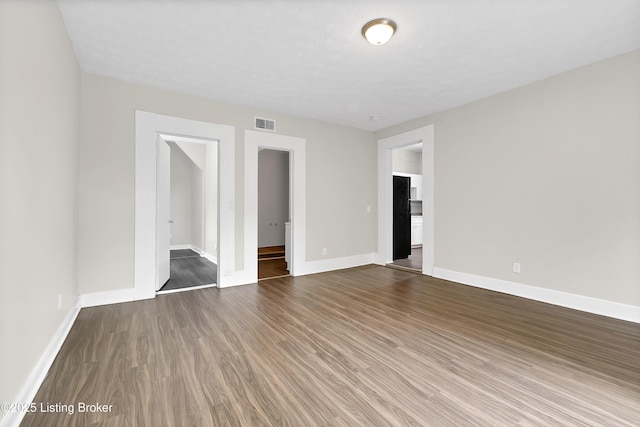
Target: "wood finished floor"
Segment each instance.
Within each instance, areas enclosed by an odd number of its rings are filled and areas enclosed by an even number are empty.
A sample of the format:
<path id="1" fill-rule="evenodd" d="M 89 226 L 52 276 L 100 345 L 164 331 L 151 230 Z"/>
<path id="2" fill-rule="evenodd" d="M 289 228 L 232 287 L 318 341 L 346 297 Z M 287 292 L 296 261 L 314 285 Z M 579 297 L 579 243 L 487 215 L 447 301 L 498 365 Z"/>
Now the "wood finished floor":
<path id="1" fill-rule="evenodd" d="M 277 245 L 279 246 L 258 247 L 258 259 L 264 258 L 281 257 L 285 257 L 285 245 Z"/>
<path id="2" fill-rule="evenodd" d="M 206 258 L 202 257 L 197 253 L 188 249 L 186 250 L 172 250 L 170 253 L 170 278 L 160 290 L 161 292 L 170 290 L 181 289 L 197 286 L 213 284 L 217 283 L 217 265 Z"/>
<path id="3" fill-rule="evenodd" d="M 95 402 L 114 405 L 111 414 L 28 413 L 22 426 L 442 426 L 575 426 L 640 426 L 640 325 L 597 316 L 379 266 L 366 267 L 294 278 L 274 279 L 257 284 L 224 289 L 212 288 L 159 296 L 151 300 L 82 309 L 34 402 L 66 403 Z"/>
<path id="4" fill-rule="evenodd" d="M 418 247 L 412 247 L 411 253 L 407 258 L 394 260 L 389 266 L 398 266 L 417 270 L 421 272 L 422 270 L 422 246 Z"/>
<path id="5" fill-rule="evenodd" d="M 270 279 L 276 277 L 280 277 L 284 276 L 289 275 L 284 257 L 280 258 L 270 259 L 264 259 L 258 260 L 258 280 Z"/>
<path id="6" fill-rule="evenodd" d="M 270 247 L 266 247 L 258 248 L 258 280 L 270 279 L 276 277 L 280 277 L 289 275 L 289 273 L 285 259 L 285 246 L 272 246 Z"/>

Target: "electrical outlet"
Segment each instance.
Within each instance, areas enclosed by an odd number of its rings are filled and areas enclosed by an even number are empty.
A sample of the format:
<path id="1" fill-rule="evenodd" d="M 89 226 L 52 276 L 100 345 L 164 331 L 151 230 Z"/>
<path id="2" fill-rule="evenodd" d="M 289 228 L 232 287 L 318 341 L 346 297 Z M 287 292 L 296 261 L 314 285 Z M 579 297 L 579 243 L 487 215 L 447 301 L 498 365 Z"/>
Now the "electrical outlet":
<path id="1" fill-rule="evenodd" d="M 371 213 L 371 206 L 369 205 L 367 205 L 366 209 L 367 213 Z"/>
<path id="2" fill-rule="evenodd" d="M 59 294 L 58 297 L 58 310 L 61 310 L 62 306 L 62 300 L 63 294 Z"/>
<path id="3" fill-rule="evenodd" d="M 327 255 L 327 248 L 322 248 L 322 255 Z"/>
<path id="4" fill-rule="evenodd" d="M 516 273 L 520 273 L 521 271 L 521 267 L 520 263 L 516 262 L 514 262 L 513 265 L 513 272 Z"/>

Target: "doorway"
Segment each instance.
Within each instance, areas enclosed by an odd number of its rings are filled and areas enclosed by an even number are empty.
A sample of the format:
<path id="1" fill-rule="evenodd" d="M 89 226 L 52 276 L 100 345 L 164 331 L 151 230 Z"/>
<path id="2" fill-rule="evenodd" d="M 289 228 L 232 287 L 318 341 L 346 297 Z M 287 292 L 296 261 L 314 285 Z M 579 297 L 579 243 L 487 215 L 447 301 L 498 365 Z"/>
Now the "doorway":
<path id="1" fill-rule="evenodd" d="M 235 270 L 235 220 L 233 199 L 235 186 L 234 160 L 235 156 L 235 130 L 233 126 L 210 123 L 136 110 L 135 115 L 135 182 L 134 237 L 134 287 L 129 290 L 106 296 L 111 301 L 128 301 L 152 298 L 156 296 L 158 269 L 156 254 L 158 250 L 157 245 L 157 138 L 159 134 L 181 136 L 197 139 L 218 141 L 218 181 L 217 234 L 218 238 L 217 263 L 217 287 L 225 287 L 246 283 L 244 275 Z"/>
<path id="2" fill-rule="evenodd" d="M 422 272 L 423 217 L 422 213 L 423 197 L 422 156 L 422 142 L 405 147 L 392 149 L 393 193 L 393 232 L 392 237 L 393 241 L 392 260 L 390 266 Z"/>
<path id="3" fill-rule="evenodd" d="M 290 214 L 291 210 L 289 194 L 290 190 L 290 152 L 285 150 L 265 149 L 260 149 L 258 155 L 258 281 L 289 276 L 289 271 L 286 248 L 291 246 L 291 242 L 287 242 L 290 232 Z"/>
<path id="4" fill-rule="evenodd" d="M 218 193 L 217 188 L 218 172 L 218 142 L 160 134 L 158 140 L 157 192 L 158 208 L 157 212 L 158 222 L 158 293 L 167 293 L 217 286 L 217 217 Z M 162 229 L 168 222 L 168 232 Z M 169 263 L 169 275 L 165 270 Z"/>
<path id="5" fill-rule="evenodd" d="M 245 186 L 244 199 L 244 269 L 247 281 L 255 284 L 258 280 L 258 159 L 260 149 L 266 149 L 285 151 L 289 153 L 289 193 L 290 218 L 289 234 L 285 229 L 285 255 L 289 272 L 292 277 L 304 273 L 306 253 L 306 197 L 305 190 L 306 168 L 305 151 L 306 139 L 264 132 L 245 130 L 245 145 L 244 182 Z"/>
<path id="6" fill-rule="evenodd" d="M 412 224 L 412 228 L 416 236 L 421 236 L 423 242 L 419 243 L 413 242 L 410 257 L 414 258 L 418 257 L 421 261 L 421 273 L 428 275 L 433 275 L 434 253 L 434 200 L 433 196 L 434 154 L 434 128 L 432 124 L 418 129 L 378 140 L 378 265 L 389 265 L 396 262 L 393 255 L 393 175 L 412 175 L 394 171 L 393 157 L 396 149 L 422 146 L 418 150 L 421 154 L 422 177 L 416 182 L 421 184 L 421 203 L 409 207 L 416 212 L 419 207 L 422 219 L 422 226 Z M 417 248 L 418 244 L 421 244 L 421 248 Z"/>

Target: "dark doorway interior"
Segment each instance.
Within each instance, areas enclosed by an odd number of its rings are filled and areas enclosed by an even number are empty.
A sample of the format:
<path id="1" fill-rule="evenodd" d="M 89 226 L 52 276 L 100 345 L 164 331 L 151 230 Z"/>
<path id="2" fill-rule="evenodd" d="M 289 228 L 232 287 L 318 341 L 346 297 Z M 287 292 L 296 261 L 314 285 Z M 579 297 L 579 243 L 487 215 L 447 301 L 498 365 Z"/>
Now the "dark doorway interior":
<path id="1" fill-rule="evenodd" d="M 411 255 L 411 227 L 410 204 L 410 178 L 401 176 L 393 176 L 393 260 L 404 259 Z"/>

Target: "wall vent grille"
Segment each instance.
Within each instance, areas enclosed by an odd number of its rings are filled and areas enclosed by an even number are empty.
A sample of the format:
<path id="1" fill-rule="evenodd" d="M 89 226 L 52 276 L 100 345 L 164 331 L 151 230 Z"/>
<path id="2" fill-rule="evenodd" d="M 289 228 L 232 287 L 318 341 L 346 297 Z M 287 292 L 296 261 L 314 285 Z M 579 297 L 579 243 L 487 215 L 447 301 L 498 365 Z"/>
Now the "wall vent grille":
<path id="1" fill-rule="evenodd" d="M 255 128 L 258 129 L 266 130 L 271 131 L 275 131 L 276 129 L 276 125 L 274 120 L 256 117 L 255 120 Z"/>

